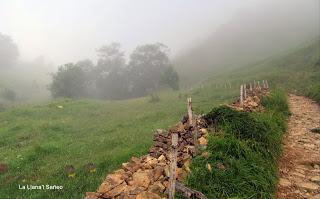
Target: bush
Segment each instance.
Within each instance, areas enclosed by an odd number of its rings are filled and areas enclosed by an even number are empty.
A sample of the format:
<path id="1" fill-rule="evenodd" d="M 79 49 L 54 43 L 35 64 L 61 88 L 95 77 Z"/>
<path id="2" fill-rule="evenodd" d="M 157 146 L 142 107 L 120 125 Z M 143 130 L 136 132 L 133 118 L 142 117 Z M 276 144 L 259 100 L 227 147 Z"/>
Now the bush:
<path id="1" fill-rule="evenodd" d="M 6 110 L 4 105 L 2 104 L 0 104 L 0 112 L 2 112 Z"/>
<path id="2" fill-rule="evenodd" d="M 148 102 L 151 103 L 156 103 L 160 101 L 160 97 L 156 94 L 155 95 L 154 93 L 150 95 L 150 98 Z"/>
<path id="3" fill-rule="evenodd" d="M 1 95 L 3 98 L 3 99 L 11 101 L 15 101 L 16 99 L 16 92 L 14 90 L 6 88 L 1 94 Z"/>
<path id="4" fill-rule="evenodd" d="M 82 68 L 76 65 L 72 64 L 66 64 L 66 65 L 59 67 L 59 68 L 58 72 L 53 75 L 53 79 L 52 83 L 49 88 L 53 97 L 63 97 L 74 98 L 81 97 L 85 96 L 86 88 L 86 77 L 85 73 Z"/>

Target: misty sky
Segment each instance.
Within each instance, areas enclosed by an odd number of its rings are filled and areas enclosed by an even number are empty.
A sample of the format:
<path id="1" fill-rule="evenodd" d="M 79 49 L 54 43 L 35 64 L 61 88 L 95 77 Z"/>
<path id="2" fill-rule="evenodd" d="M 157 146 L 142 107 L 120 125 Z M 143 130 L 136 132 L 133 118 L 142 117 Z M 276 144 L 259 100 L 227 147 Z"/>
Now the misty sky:
<path id="1" fill-rule="evenodd" d="M 192 44 L 208 36 L 217 26 L 226 22 L 241 8 L 252 8 L 260 1 L 248 0 L 244 1 L 230 0 L 112 0 L 57 0 L 53 1 L 45 0 L 0 0 L 0 32 L 11 36 L 18 45 L 21 59 L 30 60 L 42 55 L 56 64 L 60 64 L 81 59 L 88 58 L 95 59 L 95 50 L 103 44 L 115 41 L 120 42 L 125 50 L 130 52 L 137 45 L 146 43 L 161 42 L 167 45 L 171 48 L 171 54 L 174 55 L 183 50 Z"/>
<path id="2" fill-rule="evenodd" d="M 120 42 L 128 54 L 139 44 L 162 42 L 170 47 L 172 57 L 212 34 L 219 25 L 226 23 L 245 10 L 252 11 L 259 7 L 264 9 L 266 3 L 275 5 L 267 14 L 272 14 L 272 9 L 277 8 L 284 10 L 296 6 L 298 12 L 303 2 L 309 1 L 309 7 L 319 10 L 319 0 L 247 0 L 243 1 L 235 0 L 57 0 L 53 1 L 45 0 L 0 0 L 0 32 L 11 36 L 18 45 L 20 52 L 20 59 L 25 60 L 32 60 L 40 56 L 44 56 L 49 61 L 57 65 L 69 62 L 74 62 L 85 58 L 96 59 L 95 50 L 102 45 L 113 42 Z M 295 4 L 291 2 L 300 2 Z"/>

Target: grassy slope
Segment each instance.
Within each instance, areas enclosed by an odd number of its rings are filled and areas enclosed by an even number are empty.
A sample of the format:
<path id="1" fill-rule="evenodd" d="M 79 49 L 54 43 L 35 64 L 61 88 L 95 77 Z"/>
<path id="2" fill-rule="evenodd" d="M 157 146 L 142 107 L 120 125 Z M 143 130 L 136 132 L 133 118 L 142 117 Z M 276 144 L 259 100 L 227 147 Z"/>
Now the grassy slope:
<path id="1" fill-rule="evenodd" d="M 101 182 L 107 172 L 117 167 L 131 156 L 145 153 L 152 143 L 152 131 L 157 128 L 165 128 L 179 120 L 185 112 L 185 100 L 187 96 L 192 95 L 194 103 L 194 108 L 197 113 L 205 113 L 213 107 L 233 99 L 238 93 L 239 84 L 245 80 L 262 79 L 269 79 L 271 85 L 291 89 L 297 85 L 303 84 L 301 88 L 318 78 L 318 74 L 313 67 L 319 57 L 319 47 L 317 43 L 298 51 L 272 59 L 266 60 L 250 67 L 244 67 L 240 70 L 231 73 L 217 74 L 210 79 L 196 86 L 191 90 L 178 93 L 170 92 L 164 92 L 160 94 L 161 101 L 154 104 L 148 103 L 148 98 L 114 102 L 110 102 L 86 100 L 76 101 L 66 100 L 58 101 L 45 105 L 22 107 L 16 108 L 0 113 L 0 163 L 5 163 L 9 165 L 9 172 L 0 175 L 0 198 L 10 198 L 14 195 L 18 198 L 77 198 L 82 197 L 85 191 L 94 191 Z M 28 191 L 18 190 L 18 184 L 56 184 L 65 186 L 63 191 L 46 191 L 38 190 Z M 63 172 L 64 166 L 72 163 L 76 168 L 76 178 L 66 178 Z M 92 161 L 98 166 L 97 173 L 86 173 L 82 166 Z M 224 89 L 224 85 L 227 81 L 232 83 L 232 89 Z M 290 72 L 290 67 L 299 68 L 299 72 Z M 306 91 L 316 93 L 316 89 L 311 88 Z M 56 108 L 61 104 L 63 109 Z"/>
<path id="2" fill-rule="evenodd" d="M 272 57 L 270 58 L 249 66 L 244 66 L 231 72 L 221 73 L 206 81 L 213 85 L 217 83 L 231 82 L 237 86 L 246 81 L 247 82 L 255 80 L 268 79 L 272 88 L 281 88 L 287 91 L 296 93 L 306 95 L 320 102 L 320 40 L 316 40 L 299 48 L 293 49 L 276 57 Z"/>

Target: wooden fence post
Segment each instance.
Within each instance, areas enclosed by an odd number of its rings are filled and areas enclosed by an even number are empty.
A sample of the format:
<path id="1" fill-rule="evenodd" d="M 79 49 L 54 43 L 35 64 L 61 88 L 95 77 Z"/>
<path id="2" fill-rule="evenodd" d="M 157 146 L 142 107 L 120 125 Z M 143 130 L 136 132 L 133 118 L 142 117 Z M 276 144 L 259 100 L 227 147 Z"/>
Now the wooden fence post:
<path id="1" fill-rule="evenodd" d="M 252 90 L 252 83 L 250 81 L 250 90 L 252 93 L 253 88 Z"/>
<path id="2" fill-rule="evenodd" d="M 188 98 L 187 101 L 187 108 L 188 116 L 189 124 L 192 125 L 193 125 L 193 121 L 192 123 L 193 119 L 192 106 L 192 102 L 191 98 Z"/>
<path id="3" fill-rule="evenodd" d="M 261 90 L 260 83 L 260 81 L 258 81 L 258 89 Z"/>
<path id="4" fill-rule="evenodd" d="M 241 85 L 240 88 L 240 105 L 242 108 L 243 104 L 243 85 Z"/>
<path id="5" fill-rule="evenodd" d="M 229 83 L 229 87 L 231 90 L 232 87 L 230 81 Z"/>
<path id="6" fill-rule="evenodd" d="M 253 90 L 254 89 L 256 89 L 256 81 L 254 80 Z"/>
<path id="7" fill-rule="evenodd" d="M 262 87 L 265 88 L 266 88 L 265 84 L 265 80 L 262 80 Z"/>
<path id="8" fill-rule="evenodd" d="M 169 199 L 174 199 L 175 197 L 176 176 L 177 160 L 177 153 L 178 139 L 178 135 L 177 133 L 173 133 L 172 135 L 171 142 L 170 160 L 170 172 L 169 185 L 168 194 Z"/>
<path id="9" fill-rule="evenodd" d="M 266 79 L 266 88 L 269 89 L 268 79 L 267 81 Z"/>
<path id="10" fill-rule="evenodd" d="M 244 89 L 243 87 L 244 93 L 244 101 L 247 97 L 247 94 L 246 89 L 247 85 L 245 84 L 244 84 Z"/>
<path id="11" fill-rule="evenodd" d="M 189 125 L 192 127 L 193 131 L 193 139 L 195 150 L 196 155 L 198 151 L 198 134 L 195 122 L 194 123 L 192 108 L 192 102 L 191 98 L 188 98 L 187 109 L 188 113 Z"/>

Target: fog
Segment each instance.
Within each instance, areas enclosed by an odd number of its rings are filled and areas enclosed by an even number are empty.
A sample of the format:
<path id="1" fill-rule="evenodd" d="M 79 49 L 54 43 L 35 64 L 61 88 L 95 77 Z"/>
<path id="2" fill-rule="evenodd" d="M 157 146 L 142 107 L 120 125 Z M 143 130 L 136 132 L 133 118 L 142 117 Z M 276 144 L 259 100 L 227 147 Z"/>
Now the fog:
<path id="1" fill-rule="evenodd" d="M 167 46 L 168 57 L 171 59 L 170 64 L 164 59 L 165 70 L 157 72 L 165 73 L 171 64 L 178 72 L 180 81 L 184 84 L 190 84 L 205 78 L 217 69 L 223 67 L 228 67 L 232 68 L 260 60 L 303 44 L 319 37 L 319 0 L 313 0 L 262 0 L 249 0 L 245 1 L 227 0 L 178 0 L 174 1 L 164 0 L 138 0 L 134 1 L 124 0 L 111 0 L 107 1 L 97 0 L 44 1 L 40 0 L 21 1 L 15 0 L 0 0 L 0 33 L 10 37 L 17 48 L 17 60 L 11 63 L 0 60 L 5 67 L 0 67 L 0 89 L 9 88 L 16 91 L 21 99 L 38 99 L 49 99 L 50 94 L 47 88 L 52 80 L 50 73 L 57 71 L 57 67 L 70 62 L 75 63 L 88 58 L 95 66 L 99 61 L 99 57 L 96 50 L 113 42 L 119 42 L 122 46 L 115 50 L 119 59 L 111 61 L 114 66 L 120 58 L 121 67 L 132 68 L 132 63 L 136 63 L 131 58 L 144 51 L 135 51 L 137 46 L 159 42 Z M 147 88 L 138 95 L 132 94 L 124 96 L 134 97 L 146 94 L 147 90 L 158 89 L 160 83 L 154 83 L 153 88 Z M 145 46 L 144 50 L 161 50 L 161 46 Z M 126 90 L 134 90 L 132 82 L 120 82 L 127 85 Z M 6 48 L 0 48 L 0 59 L 6 57 Z M 100 64 L 110 61 L 110 57 L 106 59 L 100 57 Z M 117 93 L 116 99 L 123 98 L 123 94 Z M 95 93 L 89 96 L 109 96 Z M 123 78 L 128 78 L 126 72 L 116 72 L 124 73 Z M 99 70 L 101 74 L 107 71 Z M 173 71 L 170 75 L 176 76 Z M 135 83 L 140 86 L 144 83 Z"/>
<path id="2" fill-rule="evenodd" d="M 21 52 L 21 57 L 29 60 L 41 55 L 52 61 L 58 65 L 67 62 L 87 58 L 96 59 L 94 50 L 104 43 L 116 42 L 120 42 L 126 50 L 131 50 L 138 45 L 144 43 L 162 42 L 169 46 L 174 54 L 196 41 L 207 36 L 209 33 L 219 25 L 225 22 L 239 9 L 243 7 L 253 7 L 250 2 L 258 4 L 253 1 L 249 1 L 241 4 L 234 0 L 226 1 L 216 1 L 206 0 L 202 1 L 180 0 L 175 1 L 163 0 L 156 0 L 152 1 L 144 0 L 133 1 L 123 0 L 110 0 L 106 1 L 98 0 L 88 1 L 90 0 L 50 1 L 34 0 L 28 1 L 6 0 L 2 0 L 0 4 L 0 29 L 2 33 L 9 35 L 19 44 L 19 48 Z"/>

